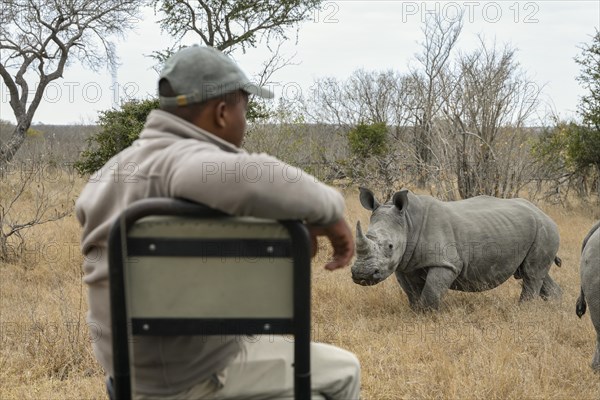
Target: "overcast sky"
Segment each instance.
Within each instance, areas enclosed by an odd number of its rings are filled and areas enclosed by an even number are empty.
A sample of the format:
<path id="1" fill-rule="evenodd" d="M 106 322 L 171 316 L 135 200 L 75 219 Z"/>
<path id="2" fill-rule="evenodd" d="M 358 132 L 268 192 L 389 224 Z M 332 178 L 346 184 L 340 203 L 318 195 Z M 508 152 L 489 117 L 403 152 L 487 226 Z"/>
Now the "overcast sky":
<path id="1" fill-rule="evenodd" d="M 465 11 L 464 26 L 458 45 L 459 49 L 470 50 L 476 43 L 478 33 L 500 45 L 509 44 L 518 50 L 516 58 L 531 79 L 543 87 L 544 99 L 552 109 L 564 118 L 574 115 L 579 96 L 583 93 L 575 79 L 581 69 L 572 59 L 581 52 L 580 45 L 591 42 L 591 36 L 600 25 L 600 1 L 416 1 L 336 0 L 323 2 L 323 10 L 301 25 L 297 41 L 293 32 L 289 41 L 282 46 L 282 54 L 292 56 L 300 65 L 291 65 L 279 71 L 273 78 L 278 83 L 273 87 L 277 96 L 296 97 L 300 91 L 306 95 L 316 78 L 332 76 L 342 79 L 347 78 L 355 69 L 378 70 L 394 69 L 405 73 L 414 62 L 422 36 L 421 27 L 427 13 L 436 11 L 449 18 L 454 18 L 459 7 Z M 152 68 L 155 62 L 147 56 L 153 51 L 163 49 L 173 43 L 172 39 L 161 33 L 152 10 L 147 10 L 134 31 L 130 32 L 125 40 L 116 43 L 121 65 L 118 70 L 117 85 L 113 85 L 110 72 L 106 69 L 94 74 L 75 63 L 68 67 L 62 79 L 51 84 L 34 118 L 34 123 L 58 124 L 95 123 L 99 111 L 111 108 L 115 101 L 129 97 L 143 98 L 155 95 L 157 74 Z M 249 77 L 257 73 L 269 53 L 263 46 L 243 53 L 232 54 Z M 0 84 L 0 118 L 14 121 L 5 86 Z"/>

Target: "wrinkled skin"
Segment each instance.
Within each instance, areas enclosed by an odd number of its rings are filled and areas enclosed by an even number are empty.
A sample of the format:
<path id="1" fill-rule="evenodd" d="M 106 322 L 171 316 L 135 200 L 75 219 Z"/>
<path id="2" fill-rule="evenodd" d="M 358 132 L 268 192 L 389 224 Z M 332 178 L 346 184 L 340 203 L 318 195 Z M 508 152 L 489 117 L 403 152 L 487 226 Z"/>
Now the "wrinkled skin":
<path id="1" fill-rule="evenodd" d="M 591 365 L 594 370 L 600 372 L 600 221 L 598 221 L 587 235 L 583 242 L 580 266 L 581 289 L 581 293 L 577 302 L 576 312 L 580 319 L 586 311 L 586 307 L 589 306 L 591 319 L 596 331 L 596 348 L 593 356 Z"/>
<path id="2" fill-rule="evenodd" d="M 368 231 L 363 234 L 361 226 L 357 222 L 356 260 L 351 270 L 353 281 L 364 286 L 375 285 L 394 273 L 401 287 L 407 295 L 411 307 L 416 310 L 438 309 L 443 295 L 450 289 L 454 290 L 478 292 L 496 287 L 513 276 L 524 281 L 520 301 L 528 300 L 540 296 L 545 299 L 561 297 L 561 289 L 548 274 L 552 262 L 560 265 L 560 259 L 556 255 L 559 245 L 559 236 L 556 224 L 537 207 L 523 199 L 501 199 L 485 196 L 453 202 L 442 202 L 430 196 L 415 195 L 407 190 L 397 191 L 389 202 L 380 204 L 369 189 L 360 188 L 360 201 L 363 206 L 372 212 Z"/>

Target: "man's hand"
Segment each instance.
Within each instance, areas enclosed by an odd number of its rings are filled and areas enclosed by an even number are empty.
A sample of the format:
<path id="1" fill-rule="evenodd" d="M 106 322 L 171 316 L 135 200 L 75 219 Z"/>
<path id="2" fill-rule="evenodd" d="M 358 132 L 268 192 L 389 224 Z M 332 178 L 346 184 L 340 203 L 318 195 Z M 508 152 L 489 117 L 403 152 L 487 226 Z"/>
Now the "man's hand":
<path id="1" fill-rule="evenodd" d="M 349 226 L 343 218 L 336 222 L 327 226 L 317 226 L 307 225 L 311 237 L 312 247 L 312 258 L 316 255 L 318 247 L 317 244 L 317 236 L 327 236 L 333 249 L 333 255 L 332 260 L 325 265 L 325 269 L 332 270 L 342 268 L 348 265 L 354 254 L 355 245 L 351 230 Z"/>

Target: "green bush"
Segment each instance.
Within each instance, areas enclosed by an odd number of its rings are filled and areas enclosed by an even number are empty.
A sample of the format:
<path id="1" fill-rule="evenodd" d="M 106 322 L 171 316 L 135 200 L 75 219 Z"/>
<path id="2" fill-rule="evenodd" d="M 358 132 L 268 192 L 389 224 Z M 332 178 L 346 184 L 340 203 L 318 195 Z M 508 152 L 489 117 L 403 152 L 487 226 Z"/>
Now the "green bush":
<path id="1" fill-rule="evenodd" d="M 371 156 L 383 156 L 387 151 L 387 127 L 385 123 L 366 124 L 360 123 L 348 133 L 348 138 L 350 149 L 352 154 L 362 159 L 365 159 Z"/>
<path id="2" fill-rule="evenodd" d="M 111 158 L 120 151 L 128 146 L 138 138 L 148 115 L 152 110 L 158 108 L 158 99 L 149 99 L 147 100 L 133 100 L 123 104 L 119 110 L 113 109 L 101 112 L 98 121 L 101 128 L 100 132 L 88 138 L 88 149 L 84 150 L 81 155 L 79 160 L 74 165 L 77 171 L 81 174 L 91 174 L 99 169 Z"/>
<path id="3" fill-rule="evenodd" d="M 537 161 L 550 168 L 550 170 L 561 174 L 574 174 L 577 176 L 586 176 L 591 172 L 589 168 L 593 166 L 600 172 L 600 132 L 592 127 L 579 124 L 575 122 L 568 122 L 558 121 L 555 126 L 548 129 L 533 142 L 532 149 L 532 153 Z"/>
<path id="4" fill-rule="evenodd" d="M 592 43 L 584 46 L 582 54 L 574 59 L 582 69 L 577 79 L 582 85 L 585 91 L 585 95 L 581 97 L 578 112 L 582 118 L 582 123 L 557 121 L 555 127 L 541 136 L 533 148 L 534 155 L 538 159 L 550 164 L 565 166 L 568 172 L 585 176 L 589 171 L 590 167 L 595 167 L 596 171 L 600 173 L 600 31 L 596 30 L 595 34 L 592 39 Z"/>

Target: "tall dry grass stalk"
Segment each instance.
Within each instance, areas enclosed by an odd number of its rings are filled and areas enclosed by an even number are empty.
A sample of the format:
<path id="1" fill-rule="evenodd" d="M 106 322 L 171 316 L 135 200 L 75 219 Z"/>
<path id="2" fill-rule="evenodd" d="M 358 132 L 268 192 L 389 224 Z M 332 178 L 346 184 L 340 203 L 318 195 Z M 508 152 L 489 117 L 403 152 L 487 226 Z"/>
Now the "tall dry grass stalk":
<path id="1" fill-rule="evenodd" d="M 337 345 L 355 352 L 362 363 L 362 392 L 364 400 L 430 399 L 600 399 L 600 377 L 589 369 L 594 343 L 594 331 L 588 315 L 579 321 L 574 312 L 575 302 L 579 292 L 579 252 L 582 239 L 594 220 L 600 218 L 600 210 L 571 203 L 570 208 L 540 205 L 559 224 L 562 240 L 559 254 L 563 261 L 562 268 L 552 268 L 551 274 L 564 290 L 563 300 L 547 302 L 538 300 L 522 305 L 517 304 L 521 284 L 512 279 L 495 289 L 482 293 L 449 292 L 441 309 L 438 313 L 416 314 L 411 311 L 405 296 L 392 277 L 374 287 L 362 287 L 352 283 L 348 269 L 328 273 L 322 267 L 329 255 L 325 241 L 320 242 L 321 249 L 313 264 L 313 339 Z M 0 399 L 106 399 L 102 371 L 92 356 L 88 328 L 85 322 L 86 302 L 85 288 L 81 282 L 81 257 L 78 250 L 79 226 L 72 215 L 67 219 L 34 228 L 28 237 L 27 251 L 20 263 L 0 265 Z M 359 205 L 357 189 L 347 191 L 347 218 L 353 227 L 358 219 L 367 227 L 369 213 Z"/>

